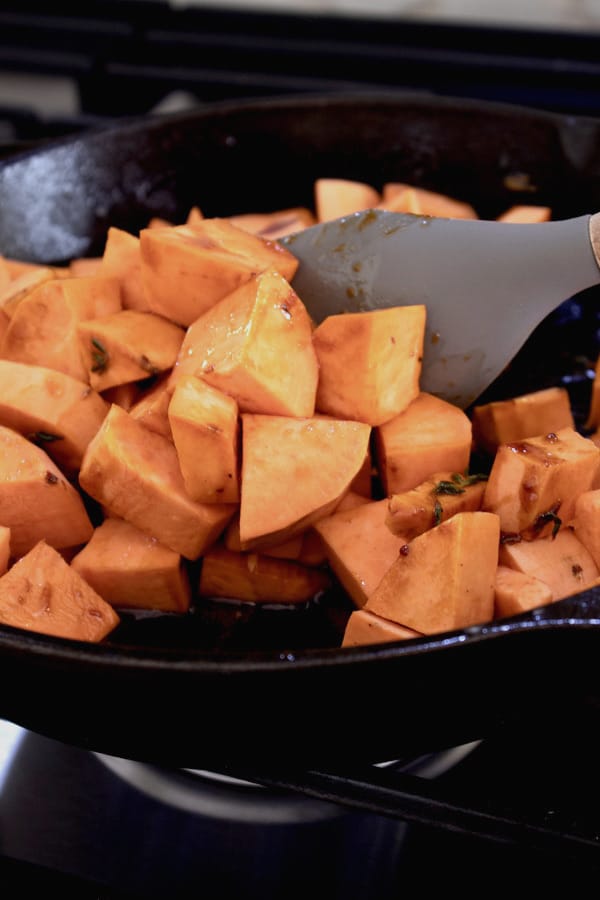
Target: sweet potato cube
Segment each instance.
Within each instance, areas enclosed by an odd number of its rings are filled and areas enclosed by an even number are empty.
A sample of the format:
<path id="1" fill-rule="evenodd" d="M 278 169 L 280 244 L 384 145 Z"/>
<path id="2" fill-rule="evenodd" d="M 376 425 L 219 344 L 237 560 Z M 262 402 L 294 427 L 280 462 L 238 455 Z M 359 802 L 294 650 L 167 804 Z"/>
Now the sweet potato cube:
<path id="1" fill-rule="evenodd" d="M 240 526 L 240 537 L 243 549 L 257 549 L 265 544 L 285 540 L 303 531 L 319 519 L 332 512 L 347 490 L 362 465 L 367 451 L 371 429 L 367 424 L 324 417 L 302 418 L 248 414 L 242 414 L 242 460 Z"/>
<path id="2" fill-rule="evenodd" d="M 70 276 L 77 277 L 95 276 L 101 274 L 102 256 L 97 257 L 80 257 L 71 260 L 68 266 L 68 271 Z"/>
<path id="3" fill-rule="evenodd" d="M 99 428 L 109 408 L 109 404 L 86 384 L 62 372 L 41 366 L 0 359 L 0 423 L 18 432 L 43 447 L 51 458 L 63 469 L 70 474 L 78 469 L 88 444 Z"/>
<path id="4" fill-rule="evenodd" d="M 447 218 L 470 219 L 478 219 L 477 213 L 472 205 L 441 192 L 409 185 L 402 183 L 391 182 L 384 184 L 382 192 L 382 206 L 389 210 L 397 212 L 406 212 L 421 215 Z"/>
<path id="5" fill-rule="evenodd" d="M 21 301 L 32 291 L 46 282 L 59 276 L 55 268 L 44 266 L 38 266 L 27 270 L 9 281 L 2 289 L 0 296 L 0 308 L 10 319 Z"/>
<path id="6" fill-rule="evenodd" d="M 462 628 L 492 620 L 494 612 L 494 585 L 497 566 L 500 530 L 498 517 L 491 513 L 477 511 L 459 513 L 440 525 L 423 533 L 407 544 L 407 549 L 401 553 L 370 596 L 365 607 L 369 611 L 425 634 L 430 634 Z"/>
<path id="7" fill-rule="evenodd" d="M 225 528 L 237 507 L 226 504 L 200 504 L 193 501 L 186 492 L 175 448 L 169 440 L 146 428 L 118 406 L 113 405 L 98 432 L 89 445 L 81 466 L 79 480 L 82 488 L 111 514 L 124 519 L 155 539 L 188 559 L 196 559 L 213 544 Z"/>
<path id="8" fill-rule="evenodd" d="M 273 269 L 255 277 L 221 301 L 189 327 L 169 383 L 172 388 L 183 374 L 197 375 L 216 388 L 235 398 L 241 411 L 288 416 L 311 416 L 314 412 L 318 375 L 318 361 L 312 341 L 312 324 L 305 307 L 287 280 Z"/>
<path id="9" fill-rule="evenodd" d="M 91 536 L 93 528 L 80 494 L 66 478 L 44 450 L 9 428 L 0 425 L 0 523 L 11 529 L 11 549 L 15 557 L 25 554 L 41 539 L 57 549 L 75 546 L 85 543 Z"/>
<path id="10" fill-rule="evenodd" d="M 318 222 L 324 222 L 377 206 L 381 199 L 379 192 L 370 185 L 356 180 L 340 178 L 318 178 L 314 184 L 314 203 Z"/>
<path id="11" fill-rule="evenodd" d="M 144 390 L 129 410 L 131 416 L 149 429 L 172 441 L 172 435 L 168 415 L 168 410 L 172 395 L 168 388 L 168 375 L 165 374 Z"/>
<path id="12" fill-rule="evenodd" d="M 502 532 L 506 535 L 520 535 L 528 540 L 550 534 L 561 522 L 568 523 L 573 515 L 576 498 L 583 492 L 592 488 L 600 467 L 600 448 L 571 428 L 562 429 L 525 440 L 501 445 L 496 453 L 485 490 L 482 508 L 496 513 L 500 518 Z"/>
<path id="13" fill-rule="evenodd" d="M 385 492 L 390 495 L 409 490 L 439 471 L 465 472 L 469 465 L 472 441 L 472 428 L 470 419 L 463 410 L 429 393 L 421 392 L 402 413 L 375 429 L 375 452 L 380 475 Z"/>
<path id="14" fill-rule="evenodd" d="M 147 312 L 151 312 L 142 280 L 141 267 L 140 238 L 124 230 L 113 226 L 108 229 L 100 271 L 103 275 L 116 279 L 120 284 L 123 309 L 129 309 Z"/>
<path id="15" fill-rule="evenodd" d="M 325 571 L 311 568 L 290 560 L 273 558 L 264 554 L 236 552 L 217 545 L 207 552 L 202 558 L 199 592 L 200 596 L 234 598 L 246 601 L 280 603 L 299 603 L 307 601 L 330 586 L 330 577 Z"/>
<path id="16" fill-rule="evenodd" d="M 599 578 L 600 572 L 588 550 L 570 528 L 561 528 L 554 538 L 550 536 L 531 541 L 519 541 L 512 543 L 503 543 L 500 548 L 499 563 L 540 580 L 550 587 L 553 601 L 572 595 L 589 587 Z"/>
<path id="17" fill-rule="evenodd" d="M 594 560 L 595 564 L 600 568 L 600 488 L 582 492 L 576 499 L 573 517 L 570 524 L 576 536 L 586 548 Z"/>
<path id="18" fill-rule="evenodd" d="M 273 543 L 272 545 L 266 544 L 261 547 L 261 554 L 278 558 L 291 559 L 298 559 L 301 553 L 302 549 L 304 533 L 295 536 L 286 541 Z M 242 547 L 240 538 L 239 521 L 239 514 L 228 524 L 223 536 L 223 543 L 226 549 L 238 552 L 242 552 Z"/>
<path id="19" fill-rule="evenodd" d="M 188 326 L 220 300 L 259 273 L 273 267 L 286 279 L 291 280 L 297 269 L 298 261 L 287 249 L 273 241 L 268 241 L 235 226 L 225 219 L 216 219 L 198 221 L 193 226 L 183 225 L 170 228 L 144 229 L 140 233 L 142 277 L 147 299 L 152 311 L 184 326 Z"/>
<path id="20" fill-rule="evenodd" d="M 171 369 L 177 358 L 185 333 L 183 329 L 162 317 L 149 312 L 133 310 L 121 310 L 113 314 L 81 322 L 78 326 L 82 357 L 86 365 L 90 384 L 96 391 L 103 391 L 115 386 L 157 375 Z"/>
<path id="21" fill-rule="evenodd" d="M 495 401 L 475 406 L 472 412 L 473 438 L 475 446 L 493 455 L 500 444 L 519 441 L 527 438 L 558 431 L 567 427 L 574 428 L 575 424 L 568 391 L 560 387 L 551 387 L 504 400 Z"/>
<path id="22" fill-rule="evenodd" d="M 0 357 L 55 369 L 84 382 L 88 382 L 88 368 L 82 356 L 77 326 L 83 321 L 115 312 L 121 308 L 120 291 L 117 280 L 97 276 L 50 279 L 26 295 L 15 309 L 0 349 Z"/>
<path id="23" fill-rule="evenodd" d="M 249 213 L 230 216 L 228 220 L 237 227 L 268 240 L 277 240 L 282 237 L 299 232 L 317 223 L 316 218 L 309 209 L 302 207 L 293 207 L 295 208 L 284 209 L 268 213 Z"/>
<path id="24" fill-rule="evenodd" d="M 513 616 L 549 604 L 553 599 L 552 591 L 548 585 L 537 577 L 504 565 L 499 565 L 496 573 L 495 584 L 495 592 L 494 617 L 498 619 Z"/>
<path id="25" fill-rule="evenodd" d="M 525 223 L 538 223 L 550 221 L 552 215 L 552 211 L 551 207 L 543 205 L 523 204 L 515 204 L 497 216 L 497 220 L 502 222 Z"/>
<path id="26" fill-rule="evenodd" d="M 8 569 L 10 560 L 12 555 L 11 550 L 10 538 L 11 534 L 10 528 L 6 526 L 0 526 L 0 575 L 4 574 Z"/>
<path id="27" fill-rule="evenodd" d="M 38 633 L 83 641 L 98 642 L 104 639 L 120 622 L 118 615 L 69 565 L 57 551 L 41 539 L 0 578 L 0 623 Z"/>
<path id="28" fill-rule="evenodd" d="M 313 340 L 319 364 L 319 377 L 316 401 L 316 410 L 338 417 L 362 421 L 372 426 L 378 426 L 400 414 L 419 395 L 419 380 L 421 371 L 426 312 L 423 304 L 328 316 L 314 331 Z"/>
<path id="29" fill-rule="evenodd" d="M 110 517 L 104 520 L 95 530 L 89 542 L 71 561 L 71 567 L 105 600 L 115 607 L 159 610 L 169 612 L 186 612 L 190 607 L 191 588 L 186 569 L 180 554 L 167 547 L 129 523 L 119 518 Z"/>
<path id="30" fill-rule="evenodd" d="M 410 540 L 459 512 L 475 511 L 481 508 L 485 486 L 485 477 L 476 475 L 467 476 L 455 472 L 444 471 L 435 473 L 416 487 L 389 497 L 386 524 L 392 533 L 404 536 L 405 540 Z"/>
<path id="31" fill-rule="evenodd" d="M 142 384 L 144 383 L 135 381 L 116 385 L 99 392 L 101 397 L 110 405 L 115 404 L 128 411 L 138 402 L 143 391 Z"/>
<path id="32" fill-rule="evenodd" d="M 193 500 L 206 503 L 239 503 L 238 440 L 239 423 L 237 404 L 235 400 L 193 375 L 178 380 L 168 408 L 168 418 L 186 490 Z"/>
<path id="33" fill-rule="evenodd" d="M 365 609 L 359 609 L 352 612 L 347 621 L 342 641 L 341 647 L 349 647 L 411 639 L 421 636 L 418 632 L 383 618 Z"/>
<path id="34" fill-rule="evenodd" d="M 394 534 L 386 527 L 387 499 L 372 502 L 322 518 L 313 526 L 323 543 L 329 565 L 340 583 L 357 607 L 363 607 L 371 594 L 397 558 L 401 549 L 407 542 L 406 538 Z"/>

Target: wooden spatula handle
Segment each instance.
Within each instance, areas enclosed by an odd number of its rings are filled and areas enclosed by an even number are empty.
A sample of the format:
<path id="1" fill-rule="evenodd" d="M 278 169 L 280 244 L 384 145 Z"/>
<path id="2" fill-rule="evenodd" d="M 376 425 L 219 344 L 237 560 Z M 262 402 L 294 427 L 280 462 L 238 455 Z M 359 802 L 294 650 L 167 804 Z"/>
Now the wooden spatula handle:
<path id="1" fill-rule="evenodd" d="M 598 266 L 600 267 L 600 213 L 596 213 L 590 217 L 589 226 L 589 230 L 591 246 Z"/>

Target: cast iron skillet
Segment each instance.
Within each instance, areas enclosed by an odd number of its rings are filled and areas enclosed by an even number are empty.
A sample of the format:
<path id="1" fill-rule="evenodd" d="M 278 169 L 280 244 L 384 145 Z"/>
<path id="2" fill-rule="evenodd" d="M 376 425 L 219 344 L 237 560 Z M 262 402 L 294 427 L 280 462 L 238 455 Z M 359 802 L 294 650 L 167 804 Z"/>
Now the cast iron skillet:
<path id="1" fill-rule="evenodd" d="M 340 628 L 348 611 L 342 602 L 315 604 L 302 612 L 245 609 L 205 610 L 184 620 L 150 618 L 128 622 L 102 645 L 85 645 L 0 627 L 0 716 L 38 732 L 99 752 L 184 767 L 253 767 L 374 762 L 437 750 L 487 736 L 511 720 L 546 715 L 580 697 L 600 698 L 596 661 L 600 646 L 600 594 L 593 591 L 514 619 L 416 641 L 340 650 Z M 182 222 L 194 203 L 208 216 L 312 204 L 312 186 L 319 175 L 363 179 L 378 187 L 387 181 L 408 181 L 471 201 L 488 218 L 517 202 L 549 203 L 558 218 L 600 210 L 600 122 L 517 108 L 415 94 L 394 93 L 301 97 L 215 105 L 190 114 L 132 120 L 52 143 L 4 162 L 0 167 L 0 251 L 7 256 L 55 263 L 101 252 L 109 223 L 136 232 L 152 215 Z M 592 291 L 568 302 L 535 335 L 489 396 L 561 382 L 567 384 L 584 411 L 589 395 L 589 368 L 596 355 L 596 294 Z"/>

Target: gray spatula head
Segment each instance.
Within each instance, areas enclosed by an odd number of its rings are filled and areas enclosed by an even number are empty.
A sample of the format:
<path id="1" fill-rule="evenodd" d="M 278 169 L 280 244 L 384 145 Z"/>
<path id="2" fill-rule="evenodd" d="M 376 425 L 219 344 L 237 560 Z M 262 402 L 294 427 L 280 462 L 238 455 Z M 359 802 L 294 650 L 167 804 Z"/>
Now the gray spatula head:
<path id="1" fill-rule="evenodd" d="M 399 305 L 426 304 L 427 322 L 421 388 L 465 409 L 503 370 L 536 327 L 555 307 L 584 289 L 599 282 L 600 219 L 595 215 L 535 224 L 434 218 L 369 209 L 334 221 L 311 227 L 282 241 L 301 262 L 292 285 L 317 323 L 329 315 Z"/>

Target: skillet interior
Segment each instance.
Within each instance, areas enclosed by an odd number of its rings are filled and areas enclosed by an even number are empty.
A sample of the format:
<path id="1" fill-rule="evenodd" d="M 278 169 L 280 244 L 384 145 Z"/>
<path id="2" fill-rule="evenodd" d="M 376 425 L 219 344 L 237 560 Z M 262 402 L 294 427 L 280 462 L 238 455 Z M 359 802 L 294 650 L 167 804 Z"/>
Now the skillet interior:
<path id="1" fill-rule="evenodd" d="M 291 629 L 254 651 L 242 642 L 217 651 L 195 647 L 177 627 L 157 633 L 151 621 L 122 634 L 121 641 L 92 647 L 0 629 L 0 675 L 9 689 L 1 693 L 0 714 L 37 731 L 103 752 L 185 766 L 204 766 L 238 758 L 264 760 L 385 759 L 447 746 L 483 736 L 511 716 L 547 711 L 548 706 L 568 701 L 572 690 L 594 690 L 591 661 L 600 611 L 594 591 L 518 620 L 408 644 L 340 650 L 329 640 L 303 650 Z M 517 201 L 550 204 L 557 219 L 600 209 L 600 122 L 462 100 L 396 93 L 302 98 L 216 105 L 198 113 L 130 121 L 48 145 L 0 165 L 0 252 L 12 257 L 59 263 L 75 256 L 100 253 L 110 223 L 136 232 L 153 214 L 181 222 L 195 203 L 209 216 L 311 203 L 314 179 L 325 175 L 362 179 L 379 188 L 386 181 L 409 181 L 473 202 L 482 217 L 492 217 Z M 567 304 L 543 324 L 488 396 L 495 396 L 563 381 L 571 390 L 576 409 L 585 409 L 589 388 L 586 363 L 595 358 L 597 292 L 591 291 Z M 558 655 L 570 669 L 569 683 L 552 678 Z"/>

